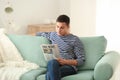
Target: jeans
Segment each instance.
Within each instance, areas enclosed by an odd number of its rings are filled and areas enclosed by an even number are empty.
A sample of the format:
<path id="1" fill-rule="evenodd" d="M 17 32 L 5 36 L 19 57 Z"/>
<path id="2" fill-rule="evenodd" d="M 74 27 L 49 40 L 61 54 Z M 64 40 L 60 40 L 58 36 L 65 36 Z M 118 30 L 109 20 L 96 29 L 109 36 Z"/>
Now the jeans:
<path id="1" fill-rule="evenodd" d="M 53 59 L 54 60 L 50 60 L 48 63 L 47 68 L 47 72 L 45 78 L 46 76 L 46 80 L 61 80 L 61 78 L 69 75 L 76 74 L 76 71 L 72 66 L 66 65 L 61 66 L 57 60 Z"/>

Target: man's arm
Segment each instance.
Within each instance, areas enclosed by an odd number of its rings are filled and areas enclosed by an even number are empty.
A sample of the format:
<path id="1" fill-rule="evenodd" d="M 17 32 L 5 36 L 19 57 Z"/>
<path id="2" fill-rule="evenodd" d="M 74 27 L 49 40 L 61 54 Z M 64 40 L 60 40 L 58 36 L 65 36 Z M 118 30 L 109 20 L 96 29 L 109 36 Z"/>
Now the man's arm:
<path id="1" fill-rule="evenodd" d="M 75 39 L 74 46 L 74 54 L 76 55 L 76 59 L 72 60 L 74 59 L 66 59 L 58 58 L 57 61 L 62 65 L 71 65 L 78 66 L 83 65 L 85 61 L 85 57 L 84 48 L 82 43 L 79 38 L 76 37 Z"/>
<path id="2" fill-rule="evenodd" d="M 76 60 L 78 64 L 78 66 L 80 66 L 84 64 L 85 60 L 85 53 L 83 44 L 79 38 L 77 36 L 74 44 L 74 52 L 76 56 Z"/>
<path id="3" fill-rule="evenodd" d="M 62 65 L 72 65 L 77 66 L 78 65 L 77 60 L 72 60 L 68 59 L 70 60 L 59 58 L 56 60 Z"/>
<path id="4" fill-rule="evenodd" d="M 50 36 L 51 32 L 38 32 L 37 31 L 36 36 L 42 36 L 47 38 L 50 39 Z"/>

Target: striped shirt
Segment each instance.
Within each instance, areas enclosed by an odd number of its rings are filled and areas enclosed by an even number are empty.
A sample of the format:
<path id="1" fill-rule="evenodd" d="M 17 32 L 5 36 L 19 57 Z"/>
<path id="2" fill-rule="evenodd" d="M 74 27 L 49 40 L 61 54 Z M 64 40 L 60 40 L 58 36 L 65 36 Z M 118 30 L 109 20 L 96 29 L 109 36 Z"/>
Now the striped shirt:
<path id="1" fill-rule="evenodd" d="M 61 58 L 66 59 L 76 59 L 78 64 L 78 66 L 80 66 L 84 64 L 85 60 L 84 48 L 82 43 L 80 39 L 76 36 L 72 34 L 67 35 L 63 36 L 56 35 L 58 34 L 55 32 L 38 32 L 37 31 L 36 36 L 42 36 L 48 38 L 52 43 L 53 44 L 58 44 L 59 50 L 60 50 L 60 54 Z M 77 70 L 76 66 L 72 66 L 76 69 Z"/>

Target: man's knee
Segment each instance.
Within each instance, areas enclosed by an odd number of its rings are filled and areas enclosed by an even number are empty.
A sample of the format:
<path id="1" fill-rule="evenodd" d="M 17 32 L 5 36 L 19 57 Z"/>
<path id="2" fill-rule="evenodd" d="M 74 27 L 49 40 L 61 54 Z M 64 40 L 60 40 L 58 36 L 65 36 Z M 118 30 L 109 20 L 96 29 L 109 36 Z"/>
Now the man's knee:
<path id="1" fill-rule="evenodd" d="M 53 60 L 48 61 L 48 66 L 51 65 L 59 65 L 59 62 L 55 59 L 51 59 Z"/>

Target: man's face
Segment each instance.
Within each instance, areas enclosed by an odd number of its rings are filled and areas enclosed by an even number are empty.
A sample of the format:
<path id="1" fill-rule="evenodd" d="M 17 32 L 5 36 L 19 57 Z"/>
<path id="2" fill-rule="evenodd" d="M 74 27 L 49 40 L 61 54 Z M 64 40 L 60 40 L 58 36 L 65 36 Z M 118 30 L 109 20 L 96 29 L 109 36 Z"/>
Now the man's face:
<path id="1" fill-rule="evenodd" d="M 69 25 L 68 25 L 64 22 L 57 22 L 56 25 L 56 31 L 58 35 L 63 36 L 68 34 L 69 32 Z"/>

